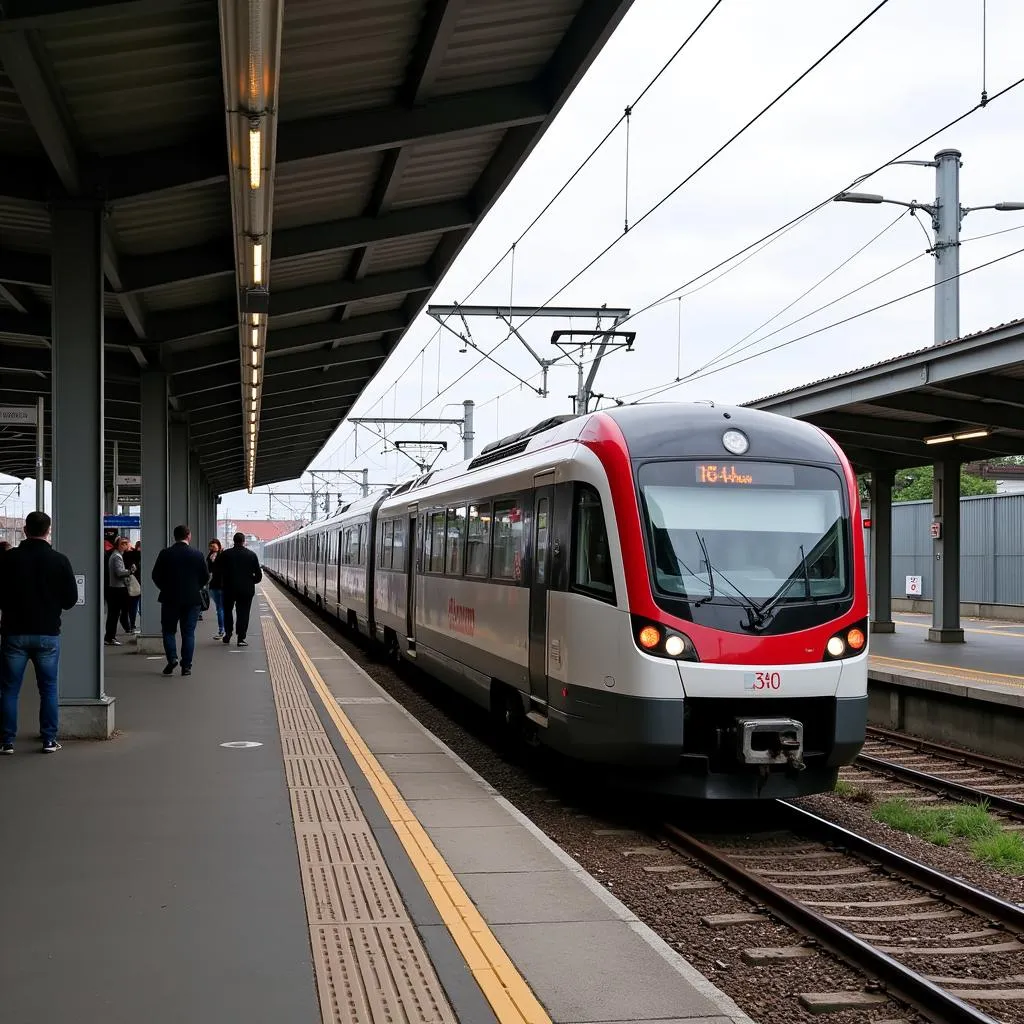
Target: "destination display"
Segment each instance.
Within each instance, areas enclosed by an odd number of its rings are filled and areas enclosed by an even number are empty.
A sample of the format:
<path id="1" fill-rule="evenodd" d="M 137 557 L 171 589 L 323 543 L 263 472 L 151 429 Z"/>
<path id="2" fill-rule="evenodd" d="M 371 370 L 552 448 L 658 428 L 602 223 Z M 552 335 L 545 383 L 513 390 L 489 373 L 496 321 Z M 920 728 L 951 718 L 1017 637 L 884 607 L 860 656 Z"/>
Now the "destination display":
<path id="1" fill-rule="evenodd" d="M 695 464 L 695 482 L 702 485 L 747 486 L 775 486 L 792 487 L 795 483 L 795 471 L 793 466 L 773 463 L 754 463 L 702 462 Z"/>

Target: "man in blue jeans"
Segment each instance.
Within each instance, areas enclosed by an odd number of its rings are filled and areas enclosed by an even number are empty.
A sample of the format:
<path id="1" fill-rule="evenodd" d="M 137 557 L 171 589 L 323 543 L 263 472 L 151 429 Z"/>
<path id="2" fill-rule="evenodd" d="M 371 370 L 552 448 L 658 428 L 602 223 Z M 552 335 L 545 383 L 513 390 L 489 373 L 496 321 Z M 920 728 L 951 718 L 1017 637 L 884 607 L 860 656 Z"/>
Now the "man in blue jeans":
<path id="1" fill-rule="evenodd" d="M 211 578 L 203 554 L 190 546 L 191 534 L 189 526 L 181 524 L 174 528 L 174 544 L 158 554 L 151 576 L 160 593 L 162 635 L 167 664 L 163 670 L 163 675 L 171 675 L 178 664 L 176 635 L 180 626 L 182 644 L 181 653 L 181 676 L 191 676 L 195 644 L 195 631 L 201 608 L 202 592 Z"/>
<path id="2" fill-rule="evenodd" d="M 13 755 L 17 731 L 19 695 L 28 661 L 33 664 L 40 696 L 40 732 L 44 752 L 51 753 L 62 749 L 57 740 L 59 718 L 58 689 L 61 613 L 76 605 L 78 596 L 76 580 L 69 559 L 49 545 L 51 518 L 37 510 L 27 516 L 24 527 L 25 539 L 17 548 L 0 554 L 0 610 L 2 614 L 0 649 L 0 754 Z"/>

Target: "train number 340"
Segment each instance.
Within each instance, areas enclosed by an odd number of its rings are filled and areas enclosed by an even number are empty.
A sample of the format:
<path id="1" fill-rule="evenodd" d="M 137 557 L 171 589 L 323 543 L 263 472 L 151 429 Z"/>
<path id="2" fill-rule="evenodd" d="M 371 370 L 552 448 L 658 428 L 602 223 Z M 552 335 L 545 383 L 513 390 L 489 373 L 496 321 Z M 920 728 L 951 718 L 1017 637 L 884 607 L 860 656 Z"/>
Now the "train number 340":
<path id="1" fill-rule="evenodd" d="M 759 691 L 769 690 L 776 691 L 780 689 L 782 684 L 781 672 L 772 670 L 763 670 L 744 674 L 744 689 Z"/>

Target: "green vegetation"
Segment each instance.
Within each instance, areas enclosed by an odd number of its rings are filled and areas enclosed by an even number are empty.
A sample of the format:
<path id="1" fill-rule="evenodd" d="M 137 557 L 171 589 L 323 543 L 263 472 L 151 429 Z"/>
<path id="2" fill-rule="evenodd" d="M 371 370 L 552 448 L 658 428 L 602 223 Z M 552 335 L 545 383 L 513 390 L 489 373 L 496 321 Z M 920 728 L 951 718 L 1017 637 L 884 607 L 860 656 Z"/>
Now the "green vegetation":
<path id="1" fill-rule="evenodd" d="M 881 803 L 872 813 L 875 819 L 892 827 L 923 838 L 939 846 L 950 846 L 955 839 L 965 840 L 976 859 L 1011 874 L 1024 874 L 1024 836 L 1003 829 L 998 819 L 989 813 L 986 804 L 960 805 L 937 807 L 918 806 L 900 798 Z"/>
<path id="2" fill-rule="evenodd" d="M 922 467 L 896 471 L 892 496 L 892 502 L 902 502 L 920 500 L 930 500 L 933 495 L 933 467 L 930 465 Z M 995 481 L 981 478 L 961 470 L 961 497 L 994 494 L 997 489 Z M 863 475 L 858 478 L 859 482 L 860 495 L 862 502 L 869 503 L 868 477 Z"/>

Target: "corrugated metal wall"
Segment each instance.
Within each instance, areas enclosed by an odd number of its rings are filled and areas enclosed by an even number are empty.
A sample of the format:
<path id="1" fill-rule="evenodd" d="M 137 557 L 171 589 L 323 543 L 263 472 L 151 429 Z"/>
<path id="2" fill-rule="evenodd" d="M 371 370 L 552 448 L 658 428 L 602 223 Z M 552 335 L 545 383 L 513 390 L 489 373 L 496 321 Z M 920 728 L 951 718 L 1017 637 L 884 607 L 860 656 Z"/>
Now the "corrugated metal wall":
<path id="1" fill-rule="evenodd" d="M 1024 493 L 961 498 L 961 598 L 962 602 L 1024 605 Z M 932 518 L 932 505 L 930 501 L 899 503 L 893 507 L 893 544 L 892 593 L 894 598 L 906 596 L 906 576 L 917 575 L 922 577 L 922 598 L 933 598 L 932 572 L 934 560 L 929 528 Z"/>

